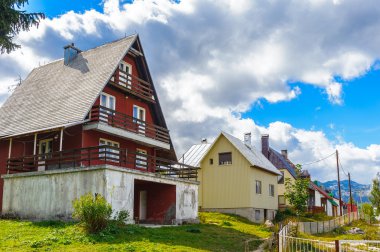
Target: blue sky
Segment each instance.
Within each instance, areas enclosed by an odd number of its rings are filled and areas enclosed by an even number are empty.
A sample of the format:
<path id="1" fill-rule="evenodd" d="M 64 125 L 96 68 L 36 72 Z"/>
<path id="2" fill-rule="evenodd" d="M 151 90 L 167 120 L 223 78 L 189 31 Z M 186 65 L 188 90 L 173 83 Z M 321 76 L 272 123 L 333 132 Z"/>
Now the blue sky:
<path id="1" fill-rule="evenodd" d="M 178 155 L 205 137 L 211 140 L 224 130 L 240 138 L 248 131 L 253 133 L 253 143 L 259 148 L 260 135 L 269 133 L 271 146 L 278 150 L 288 149 L 290 158 L 296 163 L 306 163 L 320 159 L 338 149 L 345 169 L 352 172 L 355 181 L 368 183 L 380 169 L 380 98 L 379 71 L 380 48 L 380 6 L 376 0 L 369 0 L 365 4 L 351 0 L 280 0 L 276 1 L 256 0 L 198 0 L 186 1 L 144 0 L 134 2 L 113 0 L 95 1 L 64 1 L 31 0 L 27 10 L 46 13 L 47 17 L 37 29 L 21 33 L 16 39 L 23 47 L 9 55 L 0 55 L 0 105 L 9 95 L 8 88 L 19 75 L 24 79 L 32 69 L 62 56 L 62 47 L 71 42 L 85 50 L 136 32 L 139 33 L 170 132 Z M 307 167 L 313 177 L 322 181 L 336 178 L 330 175 L 336 163 L 331 159 Z"/>
<path id="2" fill-rule="evenodd" d="M 84 12 L 85 10 L 94 9 L 98 11 L 102 11 L 102 6 L 101 1 L 95 0 L 84 0 L 80 1 L 70 0 L 50 1 L 46 0 L 30 0 L 29 5 L 24 8 L 30 12 L 44 12 L 47 17 L 52 18 L 64 14 L 69 11 Z"/>
<path id="3" fill-rule="evenodd" d="M 286 101 L 275 103 L 268 102 L 263 99 L 253 105 L 250 111 L 247 112 L 242 116 L 254 118 L 257 124 L 268 126 L 269 123 L 278 120 L 290 123 L 295 127 L 300 128 L 318 130 L 323 130 L 330 139 L 340 138 L 341 137 L 348 141 L 352 142 L 361 147 L 367 146 L 373 143 L 380 143 L 380 116 L 378 116 L 380 109 L 380 71 L 372 68 L 368 73 L 353 80 L 343 82 L 343 104 L 339 105 L 333 104 L 328 100 L 324 90 L 318 87 L 308 85 L 301 83 L 293 83 L 290 85 L 295 85 L 300 87 L 302 93 L 296 98 L 290 101 Z"/>

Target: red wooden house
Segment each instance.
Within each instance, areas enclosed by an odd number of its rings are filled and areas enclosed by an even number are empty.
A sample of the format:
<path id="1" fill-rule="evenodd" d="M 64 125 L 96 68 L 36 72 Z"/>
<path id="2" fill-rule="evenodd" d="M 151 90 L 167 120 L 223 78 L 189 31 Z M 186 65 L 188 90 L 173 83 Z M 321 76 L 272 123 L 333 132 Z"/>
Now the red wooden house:
<path id="1" fill-rule="evenodd" d="M 197 195 L 193 187 L 197 187 L 197 171 L 192 167 L 177 163 L 176 156 L 138 35 L 134 35 L 82 52 L 72 44 L 64 47 L 64 58 L 34 69 L 8 99 L 0 109 L 0 170 L 3 175 L 0 184 L 0 194 L 3 213 L 14 212 L 22 217 L 35 218 L 70 218 L 71 200 L 88 191 L 102 193 L 113 205 L 115 209 L 125 209 L 132 212 L 133 218 L 140 221 L 163 222 L 196 218 L 197 212 Z M 115 194 L 114 188 L 120 188 L 119 192 Z M 28 191 L 29 197 L 21 194 Z"/>

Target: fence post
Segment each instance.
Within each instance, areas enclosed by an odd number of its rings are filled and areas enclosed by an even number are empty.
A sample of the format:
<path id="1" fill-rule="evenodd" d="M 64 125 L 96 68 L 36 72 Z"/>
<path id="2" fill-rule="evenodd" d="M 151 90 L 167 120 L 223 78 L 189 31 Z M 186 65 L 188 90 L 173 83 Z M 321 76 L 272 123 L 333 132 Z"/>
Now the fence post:
<path id="1" fill-rule="evenodd" d="M 340 245 L 339 240 L 335 240 L 335 250 L 336 252 L 340 252 Z"/>

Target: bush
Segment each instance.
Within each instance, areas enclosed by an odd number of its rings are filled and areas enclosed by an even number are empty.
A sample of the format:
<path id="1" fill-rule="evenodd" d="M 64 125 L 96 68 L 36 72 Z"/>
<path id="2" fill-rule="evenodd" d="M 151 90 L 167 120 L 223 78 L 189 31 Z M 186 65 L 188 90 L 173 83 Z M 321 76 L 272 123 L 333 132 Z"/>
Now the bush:
<path id="1" fill-rule="evenodd" d="M 286 209 L 277 212 L 277 213 L 275 217 L 274 222 L 277 223 L 282 222 L 290 218 L 294 218 L 296 217 L 296 213 L 291 209 L 290 208 L 286 208 Z"/>
<path id="2" fill-rule="evenodd" d="M 128 211 L 126 210 L 120 210 L 120 211 L 116 213 L 115 217 L 115 221 L 116 221 L 118 225 L 124 225 L 125 223 L 128 219 L 130 215 Z"/>
<path id="3" fill-rule="evenodd" d="M 78 220 L 83 223 L 87 231 L 91 233 L 96 233 L 103 230 L 108 226 L 112 213 L 112 208 L 110 204 L 99 194 L 95 194 L 95 196 L 90 193 L 88 193 L 73 201 L 73 209 L 74 207 L 73 218 L 79 219 Z"/>

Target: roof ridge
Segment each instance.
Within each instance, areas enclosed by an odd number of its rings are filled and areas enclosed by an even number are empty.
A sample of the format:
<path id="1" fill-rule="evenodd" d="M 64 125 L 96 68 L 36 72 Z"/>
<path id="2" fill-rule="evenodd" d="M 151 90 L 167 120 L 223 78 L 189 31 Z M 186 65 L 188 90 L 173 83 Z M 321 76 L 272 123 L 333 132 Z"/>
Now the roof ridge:
<path id="1" fill-rule="evenodd" d="M 115 43 L 121 41 L 125 39 L 129 39 L 134 36 L 135 36 L 139 35 L 136 33 L 135 34 L 129 35 L 125 37 L 114 40 L 92 48 L 90 48 L 84 51 L 82 51 L 78 54 L 86 53 L 99 48 Z M 62 57 L 51 61 L 47 63 L 34 68 L 31 70 L 33 71 L 51 64 L 56 63 L 60 61 L 62 61 L 65 59 Z"/>

